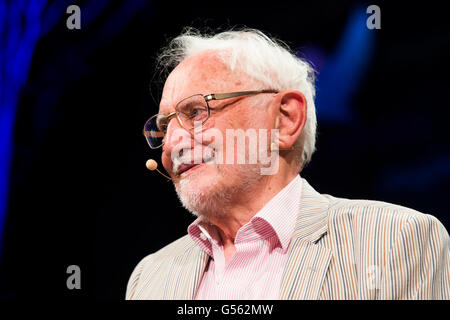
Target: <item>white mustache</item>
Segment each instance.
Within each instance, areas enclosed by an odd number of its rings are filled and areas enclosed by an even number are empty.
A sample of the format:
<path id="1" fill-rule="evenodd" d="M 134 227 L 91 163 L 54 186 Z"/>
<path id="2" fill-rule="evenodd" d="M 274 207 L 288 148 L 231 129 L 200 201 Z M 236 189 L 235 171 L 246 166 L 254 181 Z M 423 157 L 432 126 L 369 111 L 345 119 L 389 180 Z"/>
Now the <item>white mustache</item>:
<path id="1" fill-rule="evenodd" d="M 172 170 L 173 174 L 177 174 L 179 170 L 179 167 L 183 164 L 199 164 L 209 162 L 213 159 L 215 159 L 215 148 L 208 147 L 203 150 L 202 155 L 195 157 L 191 155 L 194 153 L 193 149 L 189 149 L 189 150 L 185 152 L 184 151 L 182 156 L 173 158 L 172 161 Z"/>

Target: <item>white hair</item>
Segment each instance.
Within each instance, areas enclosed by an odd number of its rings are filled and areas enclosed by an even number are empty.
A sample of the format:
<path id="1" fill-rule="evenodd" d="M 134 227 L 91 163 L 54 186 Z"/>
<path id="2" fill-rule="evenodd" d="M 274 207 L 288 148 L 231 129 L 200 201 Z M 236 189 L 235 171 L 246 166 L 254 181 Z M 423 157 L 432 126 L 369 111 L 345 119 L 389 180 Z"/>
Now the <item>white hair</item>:
<path id="1" fill-rule="evenodd" d="M 172 40 L 167 47 L 163 49 L 157 60 L 160 71 L 167 73 L 185 59 L 202 52 L 211 50 L 218 51 L 221 59 L 232 71 L 240 70 L 266 87 L 260 89 L 274 89 L 279 91 L 290 90 L 297 90 L 303 93 L 307 102 L 307 120 L 300 136 L 295 145 L 297 163 L 303 168 L 310 160 L 315 149 L 316 133 L 317 124 L 314 100 L 315 95 L 314 78 L 315 72 L 309 63 L 295 55 L 285 43 L 269 37 L 260 31 L 254 29 L 232 30 L 210 35 L 203 35 L 197 30 L 187 27 L 181 34 Z"/>

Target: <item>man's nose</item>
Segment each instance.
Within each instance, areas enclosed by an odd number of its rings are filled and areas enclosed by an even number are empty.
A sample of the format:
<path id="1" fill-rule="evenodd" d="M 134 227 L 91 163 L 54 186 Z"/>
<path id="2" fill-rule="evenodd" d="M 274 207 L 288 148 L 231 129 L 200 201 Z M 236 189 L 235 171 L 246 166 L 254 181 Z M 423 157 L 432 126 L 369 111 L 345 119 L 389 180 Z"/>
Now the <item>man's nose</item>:
<path id="1" fill-rule="evenodd" d="M 164 138 L 165 140 L 163 147 L 163 153 L 170 157 L 173 152 L 177 152 L 177 150 L 181 150 L 184 148 L 189 148 L 192 143 L 191 134 L 184 128 L 180 124 L 177 118 L 175 116 L 169 121 L 166 133 Z"/>

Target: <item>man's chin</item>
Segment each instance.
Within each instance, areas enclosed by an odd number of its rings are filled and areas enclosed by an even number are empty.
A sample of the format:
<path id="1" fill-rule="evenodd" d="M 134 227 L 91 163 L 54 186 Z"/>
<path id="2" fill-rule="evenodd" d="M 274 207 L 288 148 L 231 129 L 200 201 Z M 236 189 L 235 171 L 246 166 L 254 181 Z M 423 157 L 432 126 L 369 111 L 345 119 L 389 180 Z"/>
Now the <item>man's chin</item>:
<path id="1" fill-rule="evenodd" d="M 183 175 L 175 184 L 175 186 L 178 197 L 185 208 L 196 216 L 208 216 L 212 212 L 218 212 L 226 203 L 228 196 L 226 190 L 222 185 L 221 180 L 222 178 L 218 172 L 208 172 L 215 170 L 212 168 L 199 168 L 199 169 L 183 177 Z"/>
<path id="2" fill-rule="evenodd" d="M 204 186 L 197 186 L 193 181 L 180 181 L 180 184 L 176 188 L 177 194 L 183 206 L 189 211 L 193 214 L 197 216 L 202 216 L 209 217 L 212 213 L 219 214 L 220 208 L 223 208 L 224 203 L 223 194 L 214 190 L 215 188 L 211 186 L 208 188 L 204 188 Z"/>
<path id="3" fill-rule="evenodd" d="M 178 181 L 174 181 L 177 194 L 183 206 L 189 211 L 195 215 L 208 217 L 215 216 L 223 216 L 227 207 L 234 201 L 236 196 L 243 193 L 249 192 L 253 184 L 257 182 L 261 178 L 257 167 L 247 168 L 242 167 L 239 171 L 233 171 L 217 166 L 207 164 L 188 175 L 182 175 Z"/>

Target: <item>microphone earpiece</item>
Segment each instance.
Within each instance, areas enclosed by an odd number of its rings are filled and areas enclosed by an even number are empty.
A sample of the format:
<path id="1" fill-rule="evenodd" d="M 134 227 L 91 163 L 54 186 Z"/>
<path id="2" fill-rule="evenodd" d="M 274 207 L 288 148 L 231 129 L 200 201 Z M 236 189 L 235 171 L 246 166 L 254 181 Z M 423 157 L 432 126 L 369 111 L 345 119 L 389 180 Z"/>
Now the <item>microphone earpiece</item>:
<path id="1" fill-rule="evenodd" d="M 158 165 L 156 161 L 152 159 L 148 159 L 150 160 L 147 160 L 146 165 L 147 169 L 149 169 L 151 171 L 155 171 L 155 170 L 159 173 L 165 177 L 170 180 L 173 180 L 170 177 L 161 172 L 157 169 Z"/>
<path id="2" fill-rule="evenodd" d="M 147 169 L 151 170 L 149 171 L 153 171 L 158 168 L 157 167 L 158 165 L 156 161 L 152 159 L 148 159 L 150 160 L 147 160 L 146 165 Z"/>

